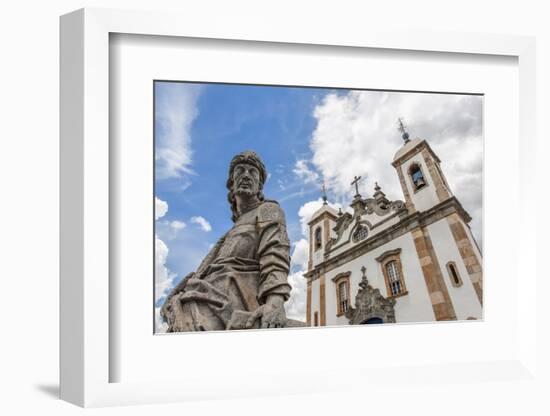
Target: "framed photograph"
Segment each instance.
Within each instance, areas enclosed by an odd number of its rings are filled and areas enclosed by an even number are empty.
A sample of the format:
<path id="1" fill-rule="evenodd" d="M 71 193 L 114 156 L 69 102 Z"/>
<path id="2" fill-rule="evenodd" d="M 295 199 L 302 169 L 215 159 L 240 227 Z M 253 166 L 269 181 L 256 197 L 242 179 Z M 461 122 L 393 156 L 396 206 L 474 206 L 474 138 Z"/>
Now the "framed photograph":
<path id="1" fill-rule="evenodd" d="M 430 93 L 333 88 L 207 83 L 155 80 L 154 84 L 155 208 L 155 333 L 221 330 L 295 328 L 371 324 L 482 320 L 483 290 L 481 243 L 482 239 L 482 94 Z M 412 138 L 401 114 L 412 120 L 417 135 Z"/>
<path id="2" fill-rule="evenodd" d="M 531 216 L 527 216 L 531 143 L 534 139 L 534 39 L 474 34 L 364 33 L 361 37 L 270 28 L 234 34 L 229 26 L 203 27 L 188 17 L 168 14 L 86 9 L 61 17 L 61 397 L 80 406 L 98 406 L 368 389 L 381 392 L 398 377 L 404 390 L 412 384 L 524 380 L 534 375 L 535 323 L 534 291 L 517 288 L 521 273 L 522 287 L 536 287 Z M 513 217 L 518 227 L 505 227 Z"/>

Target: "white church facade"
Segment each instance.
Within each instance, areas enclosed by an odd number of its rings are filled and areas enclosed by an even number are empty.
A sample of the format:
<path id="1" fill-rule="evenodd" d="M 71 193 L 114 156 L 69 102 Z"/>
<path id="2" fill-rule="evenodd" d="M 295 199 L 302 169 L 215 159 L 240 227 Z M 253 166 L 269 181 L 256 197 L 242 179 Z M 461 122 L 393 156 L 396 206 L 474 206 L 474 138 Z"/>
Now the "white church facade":
<path id="1" fill-rule="evenodd" d="M 337 211 L 326 203 L 312 216 L 309 223 L 309 253 L 308 270 L 304 276 L 307 280 L 307 295 L 306 318 L 308 325 L 316 326 L 401 322 L 415 322 L 482 319 L 483 300 L 482 255 L 468 224 L 472 219 L 453 194 L 440 167 L 440 160 L 426 140 L 418 138 L 411 141 L 404 132 L 405 142 L 395 155 L 391 164 L 397 173 L 405 201 L 389 201 L 377 183 L 372 198 L 364 198 L 357 192 L 351 204 L 354 213 Z"/>

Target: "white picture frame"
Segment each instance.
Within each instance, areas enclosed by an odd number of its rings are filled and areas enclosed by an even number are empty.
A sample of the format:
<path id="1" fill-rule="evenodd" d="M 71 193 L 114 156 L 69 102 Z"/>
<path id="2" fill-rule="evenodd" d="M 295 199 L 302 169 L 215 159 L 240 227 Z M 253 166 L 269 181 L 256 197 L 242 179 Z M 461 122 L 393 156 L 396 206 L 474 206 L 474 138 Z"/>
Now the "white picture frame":
<path id="1" fill-rule="evenodd" d="M 188 15 L 97 9 L 83 9 L 61 17 L 61 24 L 61 324 L 60 353 L 61 365 L 61 398 L 83 407 L 182 401 L 213 398 L 250 397 L 265 395 L 340 391 L 358 385 L 376 386 L 400 377 L 405 386 L 420 383 L 447 382 L 451 379 L 474 383 L 490 380 L 522 381 L 536 376 L 536 321 L 528 318 L 536 314 L 536 272 L 534 258 L 536 219 L 534 215 L 525 215 L 534 201 L 533 183 L 527 178 L 534 176 L 535 106 L 535 43 L 533 38 L 503 35 L 453 33 L 391 32 L 331 33 L 320 29 L 305 32 L 280 28 L 277 24 L 257 26 L 241 22 L 238 33 L 230 23 L 207 26 Z M 212 382 L 207 372 L 186 374 L 180 381 L 111 382 L 110 366 L 117 357 L 110 349 L 110 311 L 111 305 L 109 275 L 114 261 L 109 252 L 110 230 L 113 220 L 110 216 L 110 171 L 113 167 L 109 152 L 109 99 L 110 95 L 109 62 L 109 36 L 114 33 L 259 42 L 276 42 L 281 44 L 328 45 L 337 48 L 370 48 L 390 50 L 426 51 L 444 54 L 504 55 L 517 58 L 519 70 L 519 182 L 522 186 L 510 191 L 518 203 L 512 207 L 518 217 L 517 241 L 513 242 L 517 258 L 517 270 L 522 270 L 522 287 L 517 293 L 517 320 L 522 322 L 517 334 L 518 348 L 506 359 L 461 363 L 451 361 L 434 364 L 419 363 L 411 377 L 411 368 L 362 366 L 355 368 L 321 367 L 318 374 L 298 367 L 290 378 L 284 373 L 269 373 L 269 382 L 261 383 L 240 379 L 233 385 Z M 223 334 L 210 335 L 214 343 Z M 279 337 L 281 333 L 273 332 L 265 337 Z M 327 332 L 327 337 L 335 337 L 335 332 Z M 317 330 L 309 337 L 320 337 Z"/>

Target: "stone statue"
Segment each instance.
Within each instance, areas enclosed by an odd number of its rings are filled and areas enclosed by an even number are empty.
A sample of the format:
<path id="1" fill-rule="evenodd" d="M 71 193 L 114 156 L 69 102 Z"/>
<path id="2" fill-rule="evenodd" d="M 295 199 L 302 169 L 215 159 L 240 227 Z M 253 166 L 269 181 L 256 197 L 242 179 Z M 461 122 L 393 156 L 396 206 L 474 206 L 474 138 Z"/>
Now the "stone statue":
<path id="1" fill-rule="evenodd" d="M 245 151 L 235 156 L 230 163 L 227 187 L 234 225 L 215 245 L 203 260 L 197 270 L 189 274 L 171 291 L 161 310 L 162 317 L 169 324 L 168 332 L 197 331 L 266 328 L 278 328 L 292 326 L 306 326 L 302 322 L 286 319 L 284 304 L 290 296 L 291 287 L 287 281 L 290 265 L 290 244 L 287 234 L 284 212 L 276 201 L 264 199 L 262 191 L 267 175 L 266 168 L 257 154 L 251 151 Z"/>

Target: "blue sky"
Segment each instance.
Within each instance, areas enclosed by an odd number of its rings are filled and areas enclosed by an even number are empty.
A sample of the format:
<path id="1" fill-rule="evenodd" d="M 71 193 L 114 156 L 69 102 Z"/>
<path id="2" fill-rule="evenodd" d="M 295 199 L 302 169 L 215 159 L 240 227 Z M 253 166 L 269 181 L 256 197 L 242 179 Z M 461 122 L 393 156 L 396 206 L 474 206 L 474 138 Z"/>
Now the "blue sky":
<path id="1" fill-rule="evenodd" d="M 305 304 L 305 281 L 301 276 L 307 260 L 307 244 L 304 224 L 321 203 L 320 185 L 325 179 L 330 201 L 345 208 L 353 196 L 350 183 L 355 174 L 364 177 L 359 189 L 365 198 L 371 195 L 374 181 L 378 181 L 390 199 L 403 199 L 396 174 L 390 164 L 394 153 L 402 144 L 396 125 L 397 117 L 404 117 L 412 136 L 420 136 L 427 139 L 444 162 L 442 166 L 455 193 L 475 219 L 472 229 L 481 240 L 481 176 L 482 172 L 481 97 L 434 94 L 428 94 L 220 84 L 198 84 L 175 82 L 155 82 L 156 215 L 157 261 L 156 275 L 157 307 L 161 304 L 167 290 L 189 272 L 193 271 L 209 249 L 232 225 L 225 184 L 231 157 L 244 150 L 255 150 L 262 158 L 270 175 L 263 189 L 266 197 L 279 201 L 286 214 L 289 236 L 293 245 L 291 279 L 294 288 L 286 313 L 298 319 L 303 315 Z M 456 151 L 457 146 L 464 150 L 459 156 Z"/>
<path id="2" fill-rule="evenodd" d="M 230 212 L 226 197 L 227 191 L 225 185 L 230 160 L 235 154 L 248 149 L 255 150 L 262 158 L 269 171 L 269 177 L 264 189 L 265 196 L 279 201 L 287 213 L 288 228 L 290 236 L 298 237 L 300 232 L 297 211 L 305 198 L 298 193 L 307 193 L 311 199 L 319 191 L 314 184 L 297 183 L 292 172 L 297 160 L 305 159 L 310 155 L 309 138 L 316 123 L 311 112 L 327 90 L 291 88 L 210 84 L 202 86 L 197 102 L 198 115 L 191 128 L 193 162 L 190 167 L 192 173 L 173 178 L 156 181 L 156 196 L 170 204 L 166 219 L 184 220 L 193 216 L 203 216 L 212 226 L 212 232 L 202 236 L 206 244 L 214 243 L 215 239 L 231 227 Z M 174 83 L 156 83 L 157 100 L 162 101 L 170 89 L 174 88 Z M 181 273 L 190 268 L 170 257 L 168 264 Z M 164 134 L 163 123 L 158 122 L 155 130 L 158 136 Z M 189 183 L 189 187 L 182 191 L 180 185 Z M 180 89 L 187 84 L 179 84 Z"/>
<path id="3" fill-rule="evenodd" d="M 168 211 L 157 223 L 157 233 L 170 250 L 165 265 L 175 276 L 174 283 L 196 268 L 209 249 L 232 225 L 225 183 L 231 158 L 236 154 L 247 149 L 255 150 L 262 158 L 269 172 L 269 176 L 264 188 L 265 197 L 278 200 L 286 213 L 288 231 L 291 241 L 297 241 L 302 237 L 298 211 L 305 201 L 318 198 L 320 194 L 319 181 L 311 182 L 296 181 L 295 167 L 298 161 L 310 158 L 309 139 L 315 126 L 313 111 L 328 91 L 323 89 L 287 88 L 263 86 L 249 86 L 214 84 L 197 85 L 167 82 L 157 82 L 155 86 L 156 108 L 166 112 L 168 103 L 171 111 L 178 111 L 172 105 L 186 105 L 174 99 L 173 94 L 192 95 L 195 99 L 196 117 L 188 130 L 193 143 L 187 151 L 192 154 L 192 161 L 171 178 L 161 171 L 164 163 L 157 163 L 156 197 L 168 204 Z M 179 118 L 160 114 L 156 117 L 155 130 L 157 143 L 163 143 L 165 135 L 170 135 L 171 125 Z M 212 228 L 207 231 L 191 218 L 202 217 Z M 170 225 L 174 223 L 186 226 L 175 230 Z M 293 272 L 300 269 L 300 265 L 292 264 Z M 164 300 L 160 297 L 157 306 Z"/>

